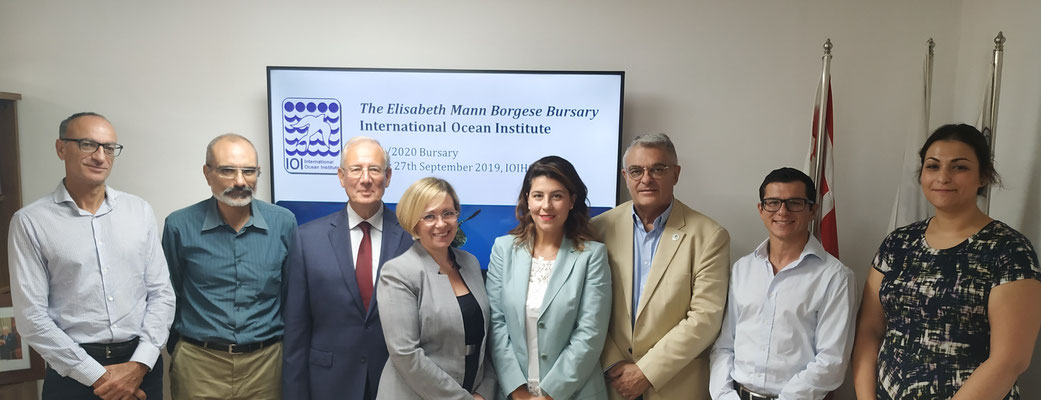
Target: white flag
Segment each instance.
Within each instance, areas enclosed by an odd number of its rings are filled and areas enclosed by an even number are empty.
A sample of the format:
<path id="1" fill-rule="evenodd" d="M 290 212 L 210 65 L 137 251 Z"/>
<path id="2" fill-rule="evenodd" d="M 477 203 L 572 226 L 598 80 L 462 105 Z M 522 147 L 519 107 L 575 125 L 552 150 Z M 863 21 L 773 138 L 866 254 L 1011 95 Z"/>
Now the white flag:
<path id="1" fill-rule="evenodd" d="M 928 52 L 923 65 L 923 87 L 920 104 L 912 119 L 904 148 L 903 164 L 900 172 L 897 191 L 888 228 L 890 232 L 898 228 L 929 217 L 934 214 L 934 210 L 924 197 L 916 173 L 921 164 L 918 152 L 929 135 L 929 121 L 930 111 L 932 66 Z"/>

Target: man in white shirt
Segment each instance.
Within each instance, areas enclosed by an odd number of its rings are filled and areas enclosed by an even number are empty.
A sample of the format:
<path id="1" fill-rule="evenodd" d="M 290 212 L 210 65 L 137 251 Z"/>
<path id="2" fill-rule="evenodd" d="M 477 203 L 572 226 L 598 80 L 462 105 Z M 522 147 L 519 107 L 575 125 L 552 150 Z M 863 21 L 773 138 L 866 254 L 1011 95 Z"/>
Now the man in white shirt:
<path id="1" fill-rule="evenodd" d="M 767 175 L 759 189 L 760 199 L 757 208 L 770 236 L 750 254 L 739 259 L 732 268 L 727 306 L 722 328 L 711 354 L 710 392 L 713 400 L 786 399 L 822 399 L 841 384 L 845 375 L 853 340 L 853 328 L 856 312 L 855 278 L 853 272 L 824 250 L 819 241 L 809 233 L 808 227 L 813 219 L 816 191 L 812 180 L 801 171 L 791 168 L 780 168 Z"/>
<path id="2" fill-rule="evenodd" d="M 155 215 L 150 205 L 139 197 L 118 191 L 106 185 L 106 180 L 122 147 L 111 124 L 99 113 L 76 113 L 61 123 L 55 146 L 58 157 L 65 163 L 65 177 L 53 192 L 16 212 L 11 221 L 9 239 L 9 259 L 15 317 L 24 340 L 42 355 L 48 366 L 42 389 L 43 400 L 90 399 L 162 399 L 162 364 L 159 350 L 167 339 L 175 309 L 175 299 L 161 247 Z"/>

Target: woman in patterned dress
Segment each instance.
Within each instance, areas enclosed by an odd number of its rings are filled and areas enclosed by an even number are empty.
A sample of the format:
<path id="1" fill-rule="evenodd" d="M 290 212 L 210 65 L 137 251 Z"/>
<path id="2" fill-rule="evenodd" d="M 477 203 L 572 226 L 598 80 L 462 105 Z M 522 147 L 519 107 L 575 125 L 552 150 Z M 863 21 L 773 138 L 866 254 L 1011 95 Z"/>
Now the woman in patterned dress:
<path id="1" fill-rule="evenodd" d="M 1041 322 L 1041 275 L 1037 256 L 1028 239 L 1002 222 L 994 220 L 977 207 L 977 196 L 998 179 L 985 137 L 973 127 L 965 124 L 941 126 L 928 138 L 919 153 L 922 163 L 918 174 L 925 198 L 935 207 L 936 216 L 897 229 L 885 239 L 873 261 L 860 309 L 853 359 L 855 386 L 858 399 L 1020 399 L 1016 378 L 1028 367 Z"/>
<path id="2" fill-rule="evenodd" d="M 599 358 L 605 342 L 611 302 L 611 281 L 606 250 L 603 244 L 593 241 L 586 202 L 587 189 L 570 162 L 557 156 L 548 156 L 537 161 L 528 168 L 518 200 L 516 211 L 518 225 L 508 235 L 497 238 L 492 249 L 486 283 L 491 309 L 492 358 L 501 384 L 497 398 L 528 399 L 607 399 L 606 386 Z"/>

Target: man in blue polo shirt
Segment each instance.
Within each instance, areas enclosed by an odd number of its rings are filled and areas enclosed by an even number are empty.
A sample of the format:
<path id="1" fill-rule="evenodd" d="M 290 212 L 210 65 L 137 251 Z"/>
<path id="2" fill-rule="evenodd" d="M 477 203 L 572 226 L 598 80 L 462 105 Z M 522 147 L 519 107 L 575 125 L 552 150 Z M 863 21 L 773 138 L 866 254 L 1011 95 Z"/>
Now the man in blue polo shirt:
<path id="1" fill-rule="evenodd" d="M 177 299 L 177 309 L 173 329 L 180 339 L 174 348 L 170 374 L 173 399 L 217 398 L 224 399 L 280 399 L 283 322 L 281 314 L 284 295 L 283 282 L 289 248 L 296 234 L 296 219 L 289 210 L 252 198 L 260 172 L 256 150 L 249 140 L 237 134 L 225 134 L 213 139 L 208 145 L 203 173 L 213 193 L 213 197 L 172 213 L 167 217 L 162 241 Z"/>

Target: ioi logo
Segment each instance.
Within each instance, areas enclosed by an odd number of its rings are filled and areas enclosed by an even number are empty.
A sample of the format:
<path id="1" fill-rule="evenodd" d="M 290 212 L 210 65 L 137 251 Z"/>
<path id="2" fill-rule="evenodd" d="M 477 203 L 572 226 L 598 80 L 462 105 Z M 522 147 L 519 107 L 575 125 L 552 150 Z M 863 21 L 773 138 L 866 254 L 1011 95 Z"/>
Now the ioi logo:
<path id="1" fill-rule="evenodd" d="M 286 172 L 293 173 L 335 174 L 338 167 L 338 161 L 342 146 L 341 123 L 341 106 L 338 100 L 329 98 L 286 98 L 283 102 L 283 134 Z"/>

